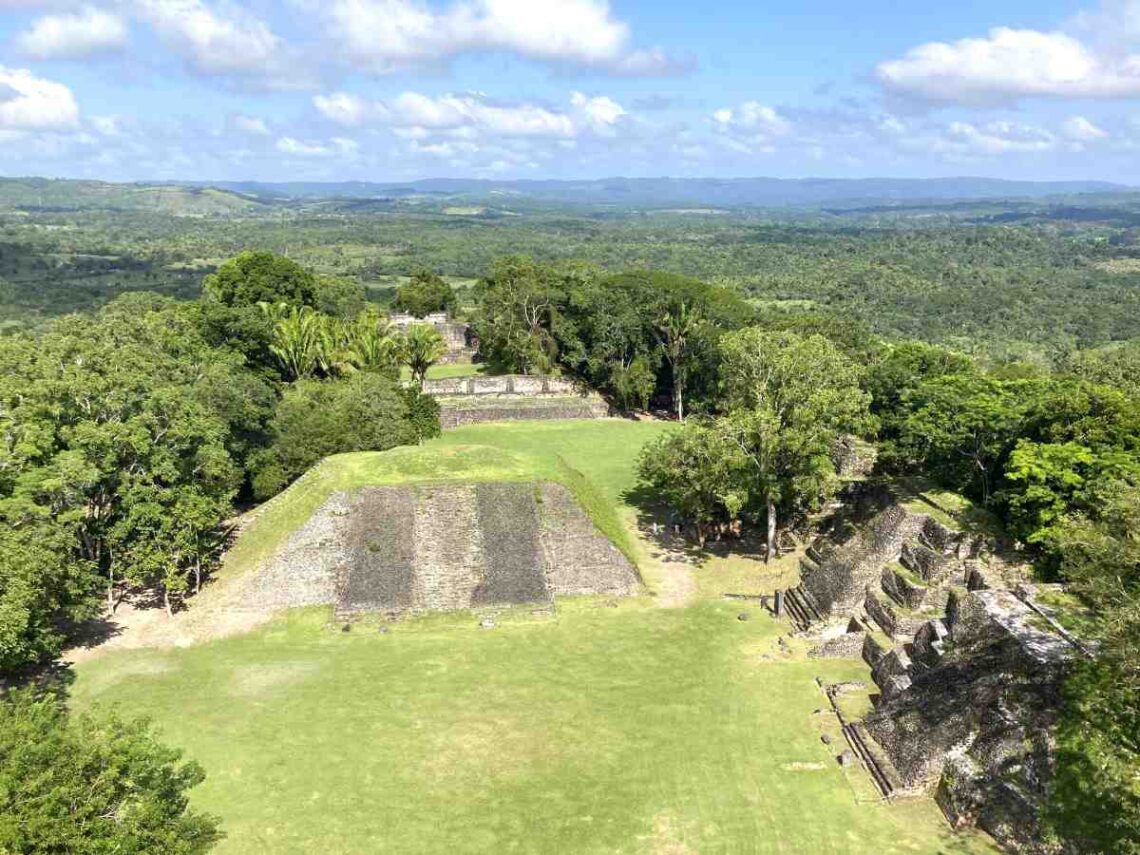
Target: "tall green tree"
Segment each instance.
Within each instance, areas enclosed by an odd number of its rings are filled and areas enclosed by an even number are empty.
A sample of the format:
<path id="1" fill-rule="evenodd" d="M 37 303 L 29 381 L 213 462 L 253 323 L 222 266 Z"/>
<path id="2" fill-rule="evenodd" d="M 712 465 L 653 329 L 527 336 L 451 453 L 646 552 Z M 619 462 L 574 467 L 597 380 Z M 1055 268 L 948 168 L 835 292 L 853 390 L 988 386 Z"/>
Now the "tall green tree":
<path id="1" fill-rule="evenodd" d="M 678 422 L 684 421 L 684 406 L 686 385 L 689 374 L 693 340 L 699 335 L 705 323 L 700 309 L 683 301 L 675 306 L 668 307 L 658 318 L 656 326 L 658 341 L 665 360 L 671 369 L 673 408 Z"/>
<path id="2" fill-rule="evenodd" d="M 1031 381 L 1002 381 L 981 374 L 938 377 L 922 383 L 906 396 L 905 405 L 908 411 L 899 424 L 895 463 L 911 469 L 924 471 L 956 489 L 969 492 L 988 504 L 993 495 L 1002 466 L 1021 435 L 1032 400 L 1039 393 L 1039 385 Z"/>
<path id="3" fill-rule="evenodd" d="M 285 303 L 290 306 L 307 306 L 316 307 L 320 291 L 316 277 L 300 265 L 288 258 L 264 251 L 246 251 L 226 261 L 213 273 L 207 276 L 203 284 L 203 290 L 208 299 L 229 307 L 255 307 L 262 303 L 272 304 Z"/>
<path id="4" fill-rule="evenodd" d="M 413 270 L 408 281 L 398 288 L 393 306 L 395 310 L 408 313 L 418 318 L 422 318 L 431 313 L 440 312 L 453 313 L 457 303 L 455 292 L 452 286 L 430 268 L 419 266 Z"/>
<path id="5" fill-rule="evenodd" d="M 774 557 L 779 507 L 798 511 L 828 493 L 836 476 L 830 454 L 841 433 L 866 432 L 871 426 L 869 411 L 870 396 L 860 388 L 861 372 L 830 340 L 816 334 L 805 337 L 789 332 L 769 332 L 759 327 L 728 334 L 722 341 L 724 386 L 730 414 L 728 423 L 754 467 L 754 490 L 765 511 L 767 527 L 767 558 Z"/>
<path id="6" fill-rule="evenodd" d="M 205 779 L 199 765 L 182 761 L 180 753 L 158 743 L 144 721 L 123 719 L 114 714 L 68 716 L 62 702 L 51 694 L 39 696 L 23 689 L 0 701 L 0 851 L 16 853 L 169 853 L 173 855 L 200 855 L 209 851 L 223 836 L 217 819 L 190 808 L 187 792 Z"/>
<path id="7" fill-rule="evenodd" d="M 58 655 L 67 640 L 70 629 L 97 615 L 101 578 L 95 565 L 76 554 L 76 525 L 51 519 L 43 510 L 30 507 L 22 514 L 10 507 L 0 527 L 0 674 L 19 675 L 44 664 Z"/>
<path id="8" fill-rule="evenodd" d="M 557 343 L 551 331 L 562 296 L 556 272 L 526 256 L 510 256 L 496 261 L 487 275 L 476 284 L 475 293 L 479 303 L 479 310 L 474 325 L 482 355 L 491 363 L 507 370 L 525 374 L 548 373 L 553 368 L 557 352 Z"/>
<path id="9" fill-rule="evenodd" d="M 336 344 L 330 333 L 330 319 L 307 306 L 288 306 L 285 302 L 272 305 L 262 304 L 265 311 L 274 319 L 273 336 L 270 351 L 279 362 L 284 378 L 291 381 L 315 376 L 326 368 L 330 361 L 330 352 Z"/>
<path id="10" fill-rule="evenodd" d="M 733 435 L 716 424 L 693 419 L 681 429 L 665 433 L 645 445 L 637 458 L 640 477 L 653 489 L 654 495 L 695 527 L 699 539 L 703 540 L 707 531 L 719 525 L 729 525 L 739 520 L 750 499 L 750 461 Z"/>
<path id="11" fill-rule="evenodd" d="M 390 322 L 376 308 L 370 308 L 361 312 L 346 328 L 346 358 L 352 365 L 361 370 L 374 371 L 394 377 L 398 374 L 401 357 L 401 342 Z"/>
<path id="12" fill-rule="evenodd" d="M 240 389 L 241 361 L 228 351 L 211 348 L 201 336 L 191 313 L 173 304 L 148 311 L 126 311 L 115 303 L 94 319 L 69 316 L 34 341 L 17 338 L 0 340 L 0 434 L 6 438 L 0 457 L 0 519 L 15 527 L 40 519 L 74 534 L 74 556 L 102 573 L 111 604 L 123 582 L 146 586 L 165 596 L 173 591 L 171 575 L 150 571 L 166 562 L 155 557 L 164 548 L 164 537 L 156 537 L 141 508 L 155 502 L 167 508 L 190 491 L 211 507 L 214 525 L 220 524 L 240 483 L 242 471 L 230 454 L 231 414 L 215 410 L 216 385 L 231 375 Z M 204 543 L 196 555 L 174 562 L 181 572 L 212 563 L 213 553 Z M 138 563 L 129 557 L 145 553 L 153 560 Z"/>

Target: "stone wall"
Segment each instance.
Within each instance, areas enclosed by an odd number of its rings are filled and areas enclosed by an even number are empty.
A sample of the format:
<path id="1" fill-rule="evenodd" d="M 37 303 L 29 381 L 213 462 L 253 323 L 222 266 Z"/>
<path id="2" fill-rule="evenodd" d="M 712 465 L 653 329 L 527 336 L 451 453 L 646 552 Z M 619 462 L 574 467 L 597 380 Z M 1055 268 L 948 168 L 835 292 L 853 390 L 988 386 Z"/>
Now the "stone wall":
<path id="1" fill-rule="evenodd" d="M 546 396 L 539 398 L 530 398 L 510 396 L 489 401 L 482 401 L 476 398 L 466 399 L 440 399 L 440 422 L 443 429 L 452 429 L 462 425 L 492 422 L 526 420 L 587 419 L 603 418 L 610 415 L 610 408 L 600 396 L 572 397 Z"/>
<path id="2" fill-rule="evenodd" d="M 424 393 L 437 397 L 451 398 L 473 396 L 575 396 L 588 397 L 586 391 L 572 381 L 561 378 L 532 375 L 496 375 L 433 379 L 426 380 L 423 387 Z"/>
<path id="3" fill-rule="evenodd" d="M 445 610 L 516 603 L 549 604 L 555 595 L 600 594 L 623 596 L 635 593 L 640 584 L 635 570 L 620 551 L 595 528 L 566 487 L 555 483 L 505 482 L 366 488 L 350 493 L 336 492 L 289 539 L 269 562 L 245 581 L 244 598 L 249 606 L 277 608 L 334 603 L 339 613 Z"/>

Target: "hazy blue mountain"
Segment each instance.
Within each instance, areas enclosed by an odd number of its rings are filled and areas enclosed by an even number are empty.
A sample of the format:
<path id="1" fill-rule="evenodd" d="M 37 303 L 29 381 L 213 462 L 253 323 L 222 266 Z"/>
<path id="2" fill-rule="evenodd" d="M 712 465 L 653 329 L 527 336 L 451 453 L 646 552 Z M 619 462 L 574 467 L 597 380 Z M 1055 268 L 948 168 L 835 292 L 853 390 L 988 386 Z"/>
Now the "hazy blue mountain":
<path id="1" fill-rule="evenodd" d="M 625 208 L 792 208 L 823 208 L 839 210 L 877 206 L 891 207 L 960 201 L 1060 199 L 1089 194 L 1119 194 L 1135 190 L 1124 185 L 1092 181 L 1034 182 L 962 177 L 939 179 L 795 179 L 749 178 L 725 179 L 653 178 L 642 179 L 616 178 L 577 181 L 525 180 L 428 179 L 404 183 L 336 182 L 185 182 L 121 183 L 33 178 L 0 178 L 0 208 L 59 209 L 147 210 L 196 215 L 252 214 L 275 209 L 278 205 L 305 204 L 326 200 L 381 200 L 393 204 L 434 199 L 477 203 L 496 209 L 530 205 L 546 206 L 570 205 Z"/>
<path id="2" fill-rule="evenodd" d="M 524 180 L 428 179 L 405 183 L 340 182 L 336 183 L 302 182 L 284 183 L 224 182 L 214 185 L 240 193 L 268 197 L 315 198 L 341 197 L 358 198 L 398 198 L 419 195 L 433 195 L 488 199 L 516 196 L 545 201 L 597 205 L 653 206 L 676 205 L 741 206 L 781 207 L 786 206 L 810 206 L 948 200 L 1036 198 L 1077 194 L 1122 192 L 1132 189 L 1124 185 L 1093 181 L 1037 182 L 964 177 L 933 179 L 806 179 L 744 178 L 729 179 L 671 178 L 572 180 Z"/>

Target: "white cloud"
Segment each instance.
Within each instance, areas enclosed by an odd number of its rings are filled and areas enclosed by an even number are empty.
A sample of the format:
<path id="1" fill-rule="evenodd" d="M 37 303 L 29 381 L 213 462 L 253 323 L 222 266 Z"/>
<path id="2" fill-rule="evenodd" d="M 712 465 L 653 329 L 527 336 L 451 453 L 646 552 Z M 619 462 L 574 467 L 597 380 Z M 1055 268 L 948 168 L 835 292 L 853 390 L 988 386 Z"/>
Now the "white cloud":
<path id="1" fill-rule="evenodd" d="M 60 83 L 36 77 L 28 69 L 13 69 L 0 66 L 0 130 L 15 131 L 70 131 L 78 128 L 80 121 L 80 112 L 73 94 L 68 87 Z"/>
<path id="2" fill-rule="evenodd" d="M 377 102 L 370 102 L 358 96 L 342 92 L 329 95 L 318 95 L 313 98 L 313 102 L 320 113 L 333 122 L 347 126 L 358 126 L 366 123 L 375 117 L 376 112 L 383 109 L 382 105 Z"/>
<path id="3" fill-rule="evenodd" d="M 459 0 L 438 13 L 418 0 L 334 0 L 321 8 L 328 21 L 328 30 L 350 63 L 380 74 L 411 66 L 443 62 L 459 54 L 478 51 L 506 51 L 532 59 L 597 68 L 618 74 L 639 75 L 665 74 L 680 67 L 660 49 L 629 50 L 630 34 L 628 24 L 613 17 L 608 0 Z"/>
<path id="4" fill-rule="evenodd" d="M 313 97 L 314 106 L 326 119 L 346 127 L 384 125 L 393 127 L 400 137 L 421 140 L 434 135 L 445 135 L 452 138 L 471 138 L 478 135 L 517 137 L 571 138 L 587 130 L 608 135 L 627 113 L 621 105 L 607 96 L 589 96 L 576 92 L 570 97 L 571 111 L 563 111 L 532 103 L 502 105 L 493 103 L 480 94 L 450 94 L 431 96 L 415 92 L 405 92 L 388 102 L 372 101 L 347 93 L 340 92 Z"/>
<path id="5" fill-rule="evenodd" d="M 89 120 L 90 126 L 99 134 L 106 137 L 117 137 L 122 135 L 121 121 L 119 117 L 115 116 L 92 116 Z"/>
<path id="6" fill-rule="evenodd" d="M 612 132 L 613 126 L 627 114 L 621 105 L 607 96 L 599 96 L 589 97 L 580 92 L 572 92 L 570 101 L 572 105 L 590 127 L 597 132 L 607 134 Z"/>
<path id="7" fill-rule="evenodd" d="M 1006 103 L 1025 97 L 1115 98 L 1140 95 L 1140 54 L 1121 53 L 1099 55 L 1077 39 L 1064 33 L 1000 27 L 991 30 L 986 38 L 966 38 L 952 43 L 934 42 L 912 48 L 902 58 L 883 62 L 876 69 L 876 77 L 888 90 L 936 102 L 976 104 Z"/>
<path id="8" fill-rule="evenodd" d="M 512 106 L 492 105 L 482 98 L 474 95 L 446 95 L 435 98 L 412 92 L 405 92 L 396 98 L 388 108 L 393 124 L 439 130 L 467 127 L 473 127 L 495 135 L 567 137 L 575 133 L 573 121 L 569 116 L 537 105 L 524 103 Z"/>
<path id="9" fill-rule="evenodd" d="M 308 158 L 318 158 L 350 155 L 355 154 L 358 149 L 358 145 L 354 140 L 336 137 L 326 142 L 306 142 L 290 136 L 285 136 L 278 139 L 276 143 L 276 148 L 279 152 L 289 155 Z"/>
<path id="10" fill-rule="evenodd" d="M 714 111 L 712 117 L 717 126 L 722 129 L 768 136 L 779 136 L 789 133 L 792 127 L 790 122 L 783 117 L 773 108 L 754 101 L 748 101 L 735 108 L 724 108 Z"/>
<path id="11" fill-rule="evenodd" d="M 979 126 L 965 122 L 952 122 L 949 127 L 946 138 L 951 149 L 955 147 L 985 155 L 997 155 L 1009 153 L 1030 153 L 1048 151 L 1056 148 L 1056 138 L 1050 133 L 1042 129 L 1009 122 L 994 122 Z"/>
<path id="12" fill-rule="evenodd" d="M 263 119 L 240 114 L 233 117 L 233 124 L 239 131 L 256 136 L 266 136 L 270 134 L 270 130 Z"/>
<path id="13" fill-rule="evenodd" d="M 1062 125 L 1062 131 L 1068 139 L 1079 142 L 1090 142 L 1108 137 L 1108 133 L 1085 117 L 1080 115 L 1067 118 Z"/>
<path id="14" fill-rule="evenodd" d="M 15 40 L 15 45 L 20 52 L 34 59 L 53 59 L 76 58 L 120 49 L 127 43 L 128 31 L 126 23 L 119 16 L 91 7 L 86 7 L 76 13 L 48 15 L 36 20 L 29 29 L 19 34 Z"/>
<path id="15" fill-rule="evenodd" d="M 1062 145 L 1057 136 L 1044 128 L 1007 121 L 995 121 L 982 124 L 955 120 L 947 125 L 924 124 L 916 127 L 908 127 L 905 133 L 893 135 L 884 141 L 901 152 L 924 155 L 931 154 L 949 162 L 960 163 L 995 159 L 1004 156 L 1042 154 L 1057 150 Z"/>
<path id="16" fill-rule="evenodd" d="M 281 82 L 298 76 L 299 69 L 292 64 L 288 46 L 264 22 L 234 5 L 226 6 L 224 11 L 216 11 L 200 0 L 136 0 L 136 8 L 141 18 L 151 25 L 165 42 L 184 56 L 192 68 L 204 74 L 231 75 L 263 79 L 268 82 Z"/>

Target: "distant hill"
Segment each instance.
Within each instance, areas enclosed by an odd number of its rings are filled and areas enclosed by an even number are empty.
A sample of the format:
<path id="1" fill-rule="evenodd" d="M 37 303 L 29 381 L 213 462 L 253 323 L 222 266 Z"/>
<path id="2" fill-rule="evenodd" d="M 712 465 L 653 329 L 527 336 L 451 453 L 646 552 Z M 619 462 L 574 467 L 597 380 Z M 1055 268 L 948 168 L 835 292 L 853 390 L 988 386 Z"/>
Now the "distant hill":
<path id="1" fill-rule="evenodd" d="M 884 210 L 954 201 L 1035 200 L 1051 198 L 1058 202 L 1078 196 L 1132 193 L 1138 188 L 1096 181 L 1035 182 L 963 177 L 936 179 L 787 179 L 765 178 L 706 179 L 696 178 L 614 178 L 576 181 L 528 180 L 427 179 L 405 183 L 337 182 L 179 182 L 127 183 L 35 178 L 0 178 L 0 209 L 55 211 L 88 210 L 145 211 L 186 216 L 251 215 L 285 206 L 330 202 L 335 210 L 366 211 L 378 205 L 417 205 L 434 201 L 483 205 L 495 209 L 567 205 L 627 208 L 817 208 L 838 211 L 881 206 Z"/>
<path id="2" fill-rule="evenodd" d="M 266 201 L 233 190 L 202 185 L 119 183 L 79 180 L 28 178 L 0 178 L 0 209 L 35 211 L 73 211 L 82 210 L 143 211 L 184 216 L 208 216 L 253 213 L 267 208 Z"/>
<path id="3" fill-rule="evenodd" d="M 266 198 L 316 199 L 321 198 L 402 198 L 426 195 L 496 200 L 501 204 L 512 197 L 555 203 L 660 207 L 674 205 L 786 207 L 793 206 L 863 206 L 869 203 L 912 203 L 921 201 L 1010 199 L 1126 192 L 1134 189 L 1124 185 L 1093 181 L 1036 182 L 964 177 L 935 179 L 792 179 L 758 178 L 713 179 L 701 178 L 613 178 L 577 181 L 549 180 L 524 180 L 428 179 L 404 183 L 336 182 L 293 182 L 285 183 L 223 182 L 215 186 L 240 193 Z"/>

